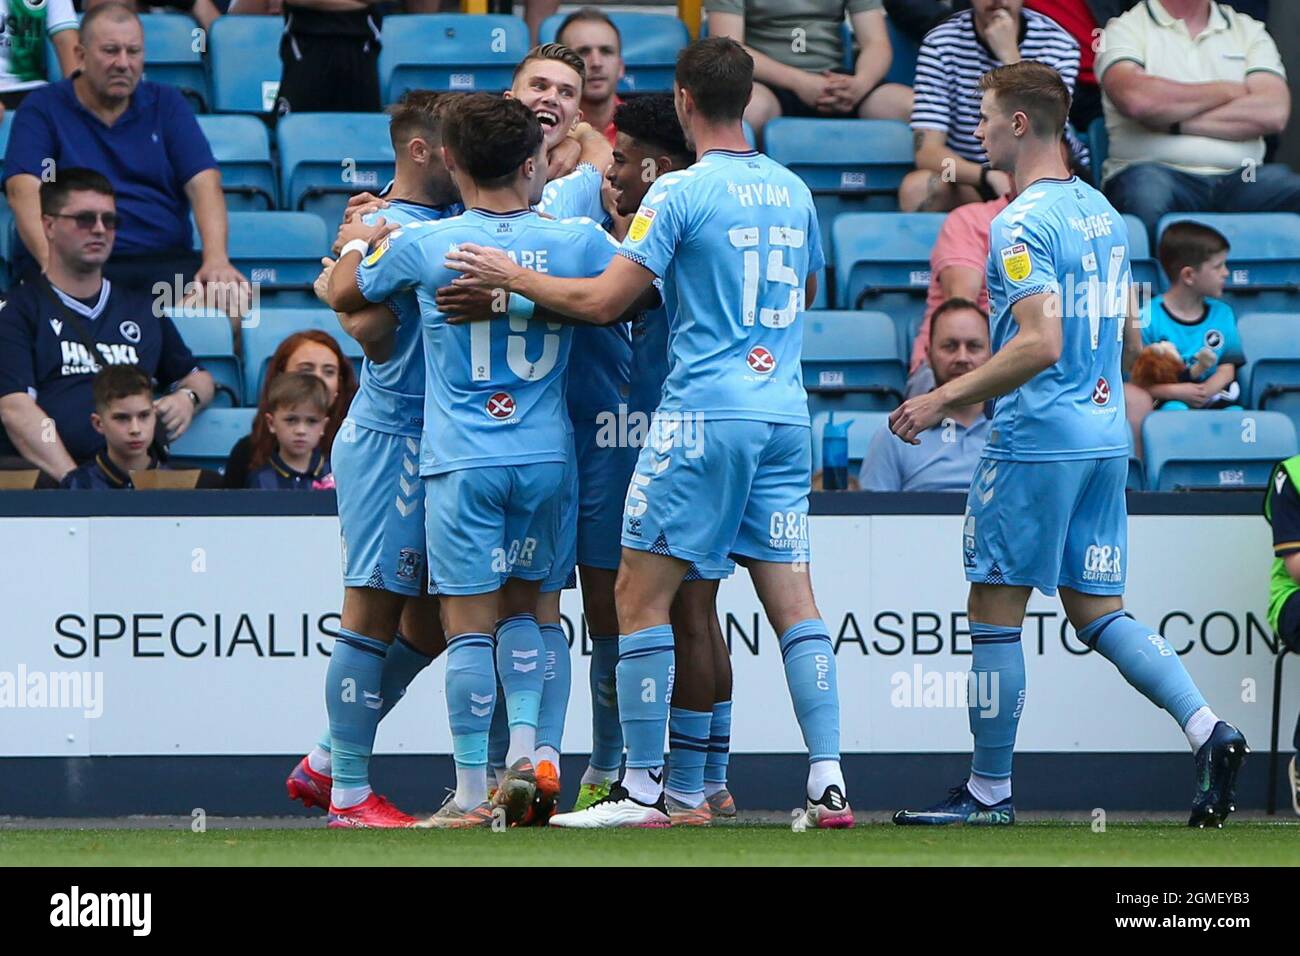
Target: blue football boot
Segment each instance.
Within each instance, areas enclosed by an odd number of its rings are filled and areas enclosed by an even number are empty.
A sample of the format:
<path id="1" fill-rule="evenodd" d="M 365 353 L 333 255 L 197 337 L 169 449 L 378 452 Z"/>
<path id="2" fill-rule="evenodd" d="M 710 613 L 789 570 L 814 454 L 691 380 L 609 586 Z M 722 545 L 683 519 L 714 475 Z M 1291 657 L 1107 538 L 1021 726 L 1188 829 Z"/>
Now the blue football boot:
<path id="1" fill-rule="evenodd" d="M 975 826 L 1008 826 L 1015 823 L 1015 810 L 1010 798 L 992 805 L 983 804 L 974 797 L 964 783 L 951 789 L 946 800 L 926 810 L 900 810 L 892 817 L 896 825 L 912 826 L 970 825 Z"/>
<path id="2" fill-rule="evenodd" d="M 1234 811 L 1234 788 L 1238 772 L 1249 750 L 1245 738 L 1236 728 L 1224 721 L 1218 721 L 1209 739 L 1195 754 L 1195 793 L 1188 826 L 1201 828 L 1210 827 L 1219 828 L 1230 813 Z"/>

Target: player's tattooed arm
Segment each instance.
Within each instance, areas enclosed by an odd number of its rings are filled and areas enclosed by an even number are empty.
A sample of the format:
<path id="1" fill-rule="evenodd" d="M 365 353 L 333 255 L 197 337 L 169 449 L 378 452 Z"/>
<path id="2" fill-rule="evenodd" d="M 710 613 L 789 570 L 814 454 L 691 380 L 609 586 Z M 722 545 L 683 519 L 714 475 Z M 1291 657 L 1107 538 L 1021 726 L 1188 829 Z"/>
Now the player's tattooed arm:
<path id="1" fill-rule="evenodd" d="M 985 364 L 926 393 L 910 399 L 890 414 L 889 425 L 894 434 L 907 443 L 918 444 L 918 434 L 937 424 L 954 409 L 979 404 L 1006 394 L 1022 385 L 1058 361 L 1062 347 L 1061 304 L 1057 293 L 1040 293 L 1025 297 L 1012 305 L 1012 313 L 1019 327 L 1017 333 Z"/>
<path id="2" fill-rule="evenodd" d="M 600 276 L 586 279 L 563 278 L 544 274 L 517 265 L 500 249 L 466 243 L 449 252 L 445 261 L 446 266 L 463 274 L 455 284 L 519 294 L 539 306 L 590 324 L 602 325 L 615 323 L 631 309 L 654 279 L 653 273 L 623 256 L 615 256 Z"/>

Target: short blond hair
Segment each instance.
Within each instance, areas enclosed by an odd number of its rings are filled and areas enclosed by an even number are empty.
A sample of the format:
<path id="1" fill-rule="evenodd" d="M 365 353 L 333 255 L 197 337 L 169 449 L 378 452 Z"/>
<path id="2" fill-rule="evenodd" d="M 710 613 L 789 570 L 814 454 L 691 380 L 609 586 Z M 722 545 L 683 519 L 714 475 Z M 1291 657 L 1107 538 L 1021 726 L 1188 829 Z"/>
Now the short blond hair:
<path id="1" fill-rule="evenodd" d="M 1059 73 L 1051 67 L 1034 61 L 1022 61 L 1017 63 L 994 68 L 980 78 L 979 89 L 984 92 L 991 91 L 995 93 L 999 104 L 1006 113 L 1023 112 L 1029 117 L 1031 129 L 1037 137 L 1056 140 L 1063 134 L 1071 103 L 1070 91 Z"/>

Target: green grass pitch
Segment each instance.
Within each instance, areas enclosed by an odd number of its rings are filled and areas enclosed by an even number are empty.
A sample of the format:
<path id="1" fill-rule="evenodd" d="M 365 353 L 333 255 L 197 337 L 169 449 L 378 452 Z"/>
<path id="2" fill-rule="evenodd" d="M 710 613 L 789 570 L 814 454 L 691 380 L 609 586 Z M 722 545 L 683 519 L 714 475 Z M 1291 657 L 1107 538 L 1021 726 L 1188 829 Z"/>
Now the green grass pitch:
<path id="1" fill-rule="evenodd" d="M 0 830 L 0 864 L 23 866 L 218 866 L 229 865 L 540 866 L 881 865 L 902 866 L 935 865 L 1139 866 L 1300 865 L 1300 840 L 1295 840 L 1295 828 L 1273 823 L 1238 821 L 1219 831 L 1194 831 L 1173 823 L 1116 823 L 1097 833 L 1086 823 L 1027 823 L 1007 829 L 901 829 L 888 824 L 861 824 L 850 831 L 797 833 L 777 825 L 742 825 L 656 831 L 624 830 L 597 832 L 531 830 L 493 831 L 331 831 L 323 829 L 215 829 L 202 833 L 159 829 Z"/>

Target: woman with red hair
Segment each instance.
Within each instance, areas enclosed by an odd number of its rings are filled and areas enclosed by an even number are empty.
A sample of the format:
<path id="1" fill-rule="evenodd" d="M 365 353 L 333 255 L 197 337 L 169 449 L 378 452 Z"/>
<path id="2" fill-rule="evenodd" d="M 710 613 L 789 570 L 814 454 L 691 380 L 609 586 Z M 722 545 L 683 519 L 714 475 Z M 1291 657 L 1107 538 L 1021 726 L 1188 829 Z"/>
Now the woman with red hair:
<path id="1" fill-rule="evenodd" d="M 329 419 L 320 448 L 321 452 L 328 458 L 334 437 L 346 415 L 358 386 L 355 370 L 335 339 L 327 333 L 319 330 L 304 330 L 288 336 L 277 348 L 270 361 L 260 394 L 258 409 L 251 434 L 240 439 L 232 449 L 224 470 L 224 488 L 246 488 L 249 471 L 265 466 L 275 449 L 275 439 L 267 426 L 267 398 L 270 385 L 277 376 L 286 372 L 303 372 L 316 375 L 325 383 L 330 395 Z"/>

